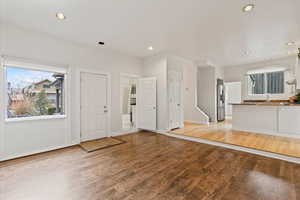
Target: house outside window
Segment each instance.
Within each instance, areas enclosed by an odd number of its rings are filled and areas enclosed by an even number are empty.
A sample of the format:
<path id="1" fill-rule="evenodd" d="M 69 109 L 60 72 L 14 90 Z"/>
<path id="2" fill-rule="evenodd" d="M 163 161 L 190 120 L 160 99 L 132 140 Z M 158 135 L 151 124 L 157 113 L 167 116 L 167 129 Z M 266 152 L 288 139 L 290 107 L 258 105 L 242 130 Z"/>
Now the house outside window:
<path id="1" fill-rule="evenodd" d="M 43 88 L 47 89 L 45 88 L 50 88 L 52 86 L 45 84 L 44 83 Z"/>
<path id="2" fill-rule="evenodd" d="M 38 70 L 26 68 L 26 66 L 23 68 L 19 66 L 9 65 L 4 65 L 5 68 L 7 92 L 7 97 L 6 116 L 8 119 L 19 118 L 24 118 L 44 116 L 59 116 L 65 114 L 65 91 L 64 86 L 65 78 L 65 74 L 56 72 Z"/>

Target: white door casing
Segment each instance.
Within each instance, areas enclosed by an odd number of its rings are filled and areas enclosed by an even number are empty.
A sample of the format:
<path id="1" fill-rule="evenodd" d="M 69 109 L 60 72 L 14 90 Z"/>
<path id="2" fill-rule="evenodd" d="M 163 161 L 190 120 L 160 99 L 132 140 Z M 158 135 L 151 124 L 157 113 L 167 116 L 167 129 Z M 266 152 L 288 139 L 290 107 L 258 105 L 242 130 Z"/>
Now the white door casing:
<path id="1" fill-rule="evenodd" d="M 98 74 L 94 73 L 90 73 L 82 72 L 81 75 L 81 141 L 86 141 L 103 138 L 108 136 L 108 126 L 107 128 L 108 120 L 108 79 L 106 75 Z"/>
<path id="2" fill-rule="evenodd" d="M 154 77 L 151 77 L 147 78 L 142 78 L 138 79 L 137 88 L 137 128 L 147 130 L 156 130 L 156 118 L 157 114 L 156 95 L 156 78 Z"/>
<path id="3" fill-rule="evenodd" d="M 169 129 L 173 129 L 178 128 L 182 125 L 182 96 L 181 98 L 182 92 L 182 74 L 180 71 L 170 70 L 168 73 L 168 92 L 169 112 Z"/>

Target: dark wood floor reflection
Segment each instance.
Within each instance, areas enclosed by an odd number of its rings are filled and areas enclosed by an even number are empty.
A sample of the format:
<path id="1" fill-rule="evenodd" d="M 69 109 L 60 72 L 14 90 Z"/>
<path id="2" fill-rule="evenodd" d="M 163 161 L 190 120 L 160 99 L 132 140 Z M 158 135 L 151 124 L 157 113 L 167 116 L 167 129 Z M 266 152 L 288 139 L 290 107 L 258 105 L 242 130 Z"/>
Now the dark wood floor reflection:
<path id="1" fill-rule="evenodd" d="M 278 160 L 204 144 L 195 143 L 161 135 L 145 132 L 120 137 L 128 142 L 127 143 L 98 151 L 87 153 L 77 146 L 6 162 L 0 163 L 0 200 L 7 200 L 98 200 L 181 200 L 185 199 L 196 200 L 281 200 L 293 200 L 300 199 L 300 165 Z"/>

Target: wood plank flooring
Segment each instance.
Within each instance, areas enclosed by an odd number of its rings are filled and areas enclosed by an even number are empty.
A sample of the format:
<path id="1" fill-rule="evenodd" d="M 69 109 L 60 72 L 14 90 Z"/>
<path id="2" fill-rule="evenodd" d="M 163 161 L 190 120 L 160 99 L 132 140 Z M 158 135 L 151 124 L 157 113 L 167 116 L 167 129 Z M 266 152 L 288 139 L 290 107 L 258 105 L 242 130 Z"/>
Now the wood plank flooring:
<path id="1" fill-rule="evenodd" d="M 5 162 L 0 163 L 0 200 L 7 200 L 293 200 L 300 199 L 300 165 L 296 164 L 214 146 L 187 141 L 148 132 L 142 132 L 119 137 L 128 142 L 123 144 L 90 153 L 86 153 L 78 146 L 63 149 Z"/>
<path id="2" fill-rule="evenodd" d="M 174 134 L 187 136 L 204 139 L 217 142 L 250 148 L 263 151 L 270 152 L 293 157 L 300 158 L 300 139 L 290 138 L 286 137 L 276 136 L 239 131 L 235 131 L 231 129 L 231 121 L 226 121 L 228 122 L 216 123 L 209 125 L 204 125 L 192 123 L 185 123 L 185 127 L 181 129 L 177 129 L 169 132 Z"/>

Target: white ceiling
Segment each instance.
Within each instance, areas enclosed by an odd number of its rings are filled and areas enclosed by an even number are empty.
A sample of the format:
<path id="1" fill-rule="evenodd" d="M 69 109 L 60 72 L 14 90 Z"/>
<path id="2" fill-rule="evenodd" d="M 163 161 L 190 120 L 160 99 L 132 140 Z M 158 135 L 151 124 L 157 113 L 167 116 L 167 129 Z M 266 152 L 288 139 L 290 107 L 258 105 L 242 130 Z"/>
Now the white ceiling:
<path id="1" fill-rule="evenodd" d="M 96 46 L 98 41 L 104 41 L 107 47 L 135 56 L 142 57 L 161 52 L 173 54 L 197 61 L 209 61 L 217 65 L 226 66 L 246 63 L 278 57 L 287 56 L 289 48 L 284 44 L 289 41 L 300 41 L 300 0 L 294 0 L 25 0 L 1 0 L 4 1 L 2 20 L 27 28 L 51 34 L 61 38 L 84 44 Z M 255 3 L 255 10 L 249 13 L 242 13 L 242 7 L 249 3 Z M 55 17 L 56 12 L 63 12 L 68 18 L 63 21 L 58 21 Z M 146 48 L 151 45 L 155 50 L 151 52 Z"/>

